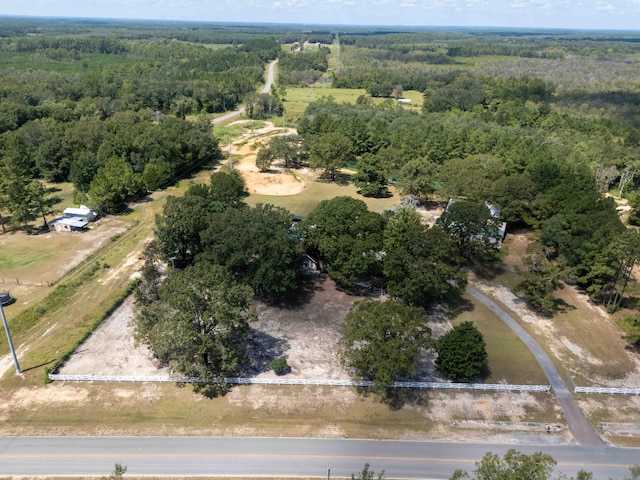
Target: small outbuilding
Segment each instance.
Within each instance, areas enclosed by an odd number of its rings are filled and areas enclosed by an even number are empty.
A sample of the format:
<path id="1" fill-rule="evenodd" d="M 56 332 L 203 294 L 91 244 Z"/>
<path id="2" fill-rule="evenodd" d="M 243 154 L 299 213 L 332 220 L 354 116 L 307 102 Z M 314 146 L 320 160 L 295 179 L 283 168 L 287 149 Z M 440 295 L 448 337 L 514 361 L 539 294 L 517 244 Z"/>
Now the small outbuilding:
<path id="1" fill-rule="evenodd" d="M 97 212 L 84 205 L 80 205 L 79 209 L 71 207 L 67 208 L 62 212 L 65 217 L 79 217 L 89 222 L 93 222 L 97 217 Z"/>
<path id="2" fill-rule="evenodd" d="M 315 259 L 309 255 L 305 253 L 303 256 L 303 272 L 308 274 L 315 273 L 319 273 L 322 271 L 322 267 L 319 261 Z"/>
<path id="3" fill-rule="evenodd" d="M 57 232 L 70 232 L 85 229 L 89 222 L 95 221 L 97 217 L 97 213 L 95 211 L 84 205 L 80 205 L 80 208 L 68 208 L 63 211 L 63 216 L 55 219 L 49 222 L 49 227 Z"/>

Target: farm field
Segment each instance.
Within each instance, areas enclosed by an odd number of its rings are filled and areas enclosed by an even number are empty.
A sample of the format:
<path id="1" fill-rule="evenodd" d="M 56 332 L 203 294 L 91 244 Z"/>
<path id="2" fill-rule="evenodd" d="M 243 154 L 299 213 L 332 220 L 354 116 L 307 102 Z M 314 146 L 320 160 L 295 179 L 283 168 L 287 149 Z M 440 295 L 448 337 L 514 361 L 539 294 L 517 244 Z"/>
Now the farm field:
<path id="1" fill-rule="evenodd" d="M 391 102 L 392 105 L 397 105 L 397 101 L 389 98 L 373 98 L 368 96 L 365 89 L 334 88 L 325 84 L 317 84 L 312 87 L 287 87 L 284 104 L 287 121 L 296 122 L 301 117 L 309 103 L 325 98 L 331 97 L 337 103 L 348 103 L 355 104 L 359 96 L 366 96 L 375 104 L 380 104 L 384 102 Z M 409 90 L 404 92 L 403 97 L 411 100 L 411 105 L 401 105 L 404 109 L 419 111 L 423 102 L 422 93 Z"/>

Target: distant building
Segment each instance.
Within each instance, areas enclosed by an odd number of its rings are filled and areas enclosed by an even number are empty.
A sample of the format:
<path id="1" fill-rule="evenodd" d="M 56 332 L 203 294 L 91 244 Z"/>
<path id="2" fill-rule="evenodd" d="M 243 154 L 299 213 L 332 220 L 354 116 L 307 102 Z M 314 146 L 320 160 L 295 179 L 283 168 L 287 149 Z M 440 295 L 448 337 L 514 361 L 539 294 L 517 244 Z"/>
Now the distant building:
<path id="1" fill-rule="evenodd" d="M 80 205 L 80 208 L 68 208 L 63 211 L 63 216 L 55 219 L 49 222 L 49 226 L 57 232 L 70 232 L 85 229 L 89 222 L 95 221 L 97 217 L 97 213 L 95 211 L 84 205 Z"/>
<path id="2" fill-rule="evenodd" d="M 398 101 L 399 104 L 411 104 L 411 99 L 403 98 L 399 98 Z"/>

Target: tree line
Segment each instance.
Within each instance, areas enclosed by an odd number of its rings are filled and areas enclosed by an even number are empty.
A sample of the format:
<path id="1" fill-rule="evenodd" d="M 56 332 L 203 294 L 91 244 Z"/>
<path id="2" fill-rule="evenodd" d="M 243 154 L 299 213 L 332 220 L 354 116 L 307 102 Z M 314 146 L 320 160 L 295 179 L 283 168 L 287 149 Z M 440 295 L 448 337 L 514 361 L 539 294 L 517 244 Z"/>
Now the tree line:
<path id="1" fill-rule="evenodd" d="M 281 48 L 273 39 L 250 39 L 241 45 L 218 50 L 168 40 L 138 41 L 104 37 L 84 36 L 76 37 L 44 35 L 0 38 L 0 57 L 12 60 L 0 74 L 0 223 L 4 231 L 10 225 L 28 228 L 29 222 L 40 216 L 45 220 L 52 207 L 47 190 L 39 181 L 72 182 L 75 188 L 74 201 L 86 203 L 103 214 L 119 212 L 125 208 L 125 202 L 167 185 L 206 162 L 213 162 L 218 159 L 219 150 L 206 114 L 231 109 L 250 94 L 262 80 L 265 61 L 275 59 Z M 25 63 L 34 55 L 42 55 L 43 62 Z"/>
<path id="2" fill-rule="evenodd" d="M 562 272 L 565 280 L 583 287 L 595 299 L 606 301 L 616 289 L 616 265 L 634 258 L 634 254 L 624 260 L 624 249 L 611 246 L 626 242 L 624 235 L 629 235 L 618 215 L 614 200 L 603 196 L 613 182 L 629 181 L 628 188 L 635 188 L 635 180 L 613 176 L 603 187 L 594 173 L 598 164 L 632 165 L 638 148 L 613 136 L 616 127 L 596 120 L 578 122 L 578 128 L 571 128 L 572 120 L 564 121 L 565 128 L 553 131 L 554 141 L 550 141 L 547 120 L 567 117 L 544 109 L 544 100 L 553 90 L 542 82 L 525 79 L 494 82 L 494 90 L 507 98 L 493 109 L 474 103 L 471 77 L 461 74 L 454 78 L 460 81 L 460 99 L 450 89 L 447 98 L 458 103 L 444 106 L 442 113 L 427 102 L 424 116 L 405 111 L 390 104 L 375 107 L 364 98 L 355 105 L 339 104 L 327 99 L 311 105 L 299 123 L 299 133 L 308 144 L 336 144 L 339 137 L 354 157 L 369 158 L 387 178 L 395 177 L 395 182 L 403 194 L 412 194 L 425 200 L 434 195 L 441 197 L 461 197 L 478 202 L 488 201 L 502 208 L 501 218 L 506 221 L 539 230 L 546 257 Z M 525 122 L 505 122 L 497 114 L 509 103 L 538 110 L 539 119 L 529 124 Z M 534 304 L 540 308 L 543 302 L 533 299 Z M 327 163 L 327 167 L 335 169 L 341 166 Z M 609 269 L 603 268 L 608 261 L 613 266 Z M 534 288 L 527 291 L 533 298 Z"/>

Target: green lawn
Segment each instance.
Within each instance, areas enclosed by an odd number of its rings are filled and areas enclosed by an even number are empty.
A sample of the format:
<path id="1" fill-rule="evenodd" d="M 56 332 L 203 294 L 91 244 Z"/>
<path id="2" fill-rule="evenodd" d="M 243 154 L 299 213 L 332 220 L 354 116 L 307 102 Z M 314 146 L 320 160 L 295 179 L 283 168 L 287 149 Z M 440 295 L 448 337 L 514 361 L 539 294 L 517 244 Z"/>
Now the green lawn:
<path id="1" fill-rule="evenodd" d="M 505 323 L 485 306 L 468 295 L 463 297 L 468 303 L 469 309 L 456 316 L 451 322 L 455 325 L 468 321 L 472 321 L 482 334 L 486 343 L 488 358 L 489 376 L 485 379 L 485 383 L 495 383 L 504 382 L 514 384 L 534 384 L 547 385 L 548 381 L 541 368 L 529 350 Z"/>

